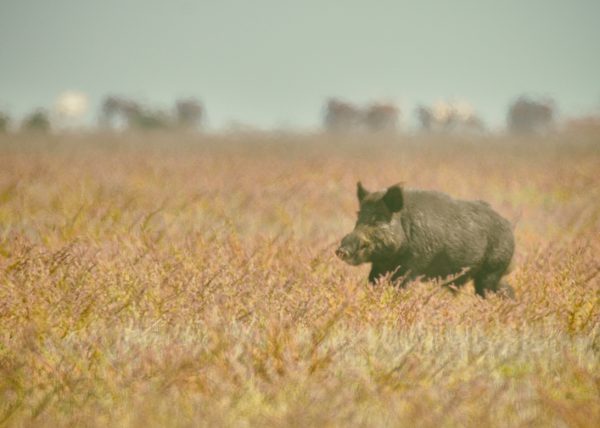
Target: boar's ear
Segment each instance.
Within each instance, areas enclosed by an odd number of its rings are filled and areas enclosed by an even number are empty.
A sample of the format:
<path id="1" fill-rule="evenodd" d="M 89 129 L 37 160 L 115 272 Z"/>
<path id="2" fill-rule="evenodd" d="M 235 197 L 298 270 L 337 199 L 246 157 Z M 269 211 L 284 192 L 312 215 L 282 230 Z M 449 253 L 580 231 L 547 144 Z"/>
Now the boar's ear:
<path id="1" fill-rule="evenodd" d="M 360 181 L 357 184 L 357 197 L 360 203 L 361 201 L 367 196 L 369 192 L 365 189 Z"/>
<path id="2" fill-rule="evenodd" d="M 383 201 L 391 212 L 397 212 L 401 210 L 404 204 L 403 190 L 400 183 L 390 187 L 389 187 L 383 197 Z"/>

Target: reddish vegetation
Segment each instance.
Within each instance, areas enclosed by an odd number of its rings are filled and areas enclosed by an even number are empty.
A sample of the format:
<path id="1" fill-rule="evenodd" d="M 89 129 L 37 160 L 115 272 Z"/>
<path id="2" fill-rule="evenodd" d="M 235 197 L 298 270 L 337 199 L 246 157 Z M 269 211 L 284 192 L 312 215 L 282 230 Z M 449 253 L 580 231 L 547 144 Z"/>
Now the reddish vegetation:
<path id="1" fill-rule="evenodd" d="M 594 426 L 600 418 L 600 239 L 600 146 L 571 141 L 481 140 L 470 142 L 378 139 L 355 141 L 325 137 L 256 137 L 188 140 L 174 136 L 88 137 L 70 140 L 33 136 L 0 139 L 0 424 L 12 426 L 274 426 Z M 485 200 L 514 223 L 517 246 L 514 268 L 508 279 L 518 295 L 515 301 L 494 297 L 479 299 L 468 286 L 455 296 L 432 283 L 415 283 L 402 290 L 366 285 L 367 270 L 347 266 L 334 256 L 335 245 L 354 222 L 356 180 L 374 189 L 401 180 L 411 187 L 440 190 L 461 198 Z"/>

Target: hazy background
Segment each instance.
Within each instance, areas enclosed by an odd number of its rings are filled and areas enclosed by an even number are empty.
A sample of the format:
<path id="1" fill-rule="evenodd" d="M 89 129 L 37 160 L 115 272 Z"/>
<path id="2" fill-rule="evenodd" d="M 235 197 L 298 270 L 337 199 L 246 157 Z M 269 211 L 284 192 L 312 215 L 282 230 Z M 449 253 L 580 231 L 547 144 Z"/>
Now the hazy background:
<path id="1" fill-rule="evenodd" d="M 109 0 L 100 2 L 76 0 L 33 1 L 29 0 L 0 0 L 0 109 L 19 116 L 37 106 L 49 106 L 64 90 L 78 90 L 89 94 L 92 107 L 87 120 L 95 120 L 99 103 L 106 94 L 123 94 L 166 108 L 179 96 L 196 96 L 206 105 L 209 127 L 215 129 L 236 121 L 263 127 L 317 128 L 320 124 L 324 99 L 333 95 L 357 103 L 386 99 L 400 105 L 404 123 L 411 123 L 416 103 L 430 103 L 439 98 L 459 98 L 469 100 L 491 127 L 503 125 L 508 103 L 522 93 L 554 97 L 563 116 L 580 115 L 598 108 L 600 104 L 600 24 L 600 1 L 484 1 L 480 0 L 430 1 L 288 1 L 276 0 L 234 1 L 203 1 Z"/>

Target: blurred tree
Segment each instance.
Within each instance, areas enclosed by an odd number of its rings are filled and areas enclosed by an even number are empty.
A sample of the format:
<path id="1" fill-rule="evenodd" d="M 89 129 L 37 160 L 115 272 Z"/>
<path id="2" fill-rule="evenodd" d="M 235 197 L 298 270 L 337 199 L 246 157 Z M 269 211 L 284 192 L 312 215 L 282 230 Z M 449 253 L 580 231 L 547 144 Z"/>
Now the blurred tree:
<path id="1" fill-rule="evenodd" d="M 508 111 L 507 120 L 509 131 L 518 134 L 527 134 L 545 132 L 551 129 L 554 124 L 555 116 L 555 104 L 551 99 L 539 100 L 534 100 L 525 96 L 521 96 L 511 104 Z"/>
<path id="2" fill-rule="evenodd" d="M 99 123 L 101 128 L 112 128 L 117 127 L 116 123 L 119 119 L 122 112 L 121 108 L 122 102 L 121 98 L 114 96 L 107 96 L 102 103 L 101 108 Z"/>
<path id="3" fill-rule="evenodd" d="M 122 127 L 127 129 L 150 130 L 164 129 L 172 126 L 172 120 L 167 113 L 160 110 L 152 110 L 133 100 L 117 96 L 107 96 L 101 105 L 100 126 L 104 128 L 113 129 Z"/>
<path id="4" fill-rule="evenodd" d="M 363 120 L 363 115 L 362 111 L 350 103 L 333 98 L 328 100 L 325 108 L 324 121 L 324 127 L 326 131 L 339 133 L 340 132 L 353 132 L 360 130 Z"/>
<path id="5" fill-rule="evenodd" d="M 168 114 L 159 110 L 140 109 L 138 110 L 134 110 L 128 114 L 127 119 L 130 128 L 144 130 L 153 130 L 166 129 L 172 126 L 172 121 Z"/>
<path id="6" fill-rule="evenodd" d="M 421 130 L 427 132 L 431 131 L 432 127 L 433 120 L 433 116 L 430 108 L 426 106 L 421 105 L 416 108 L 416 114 Z"/>
<path id="7" fill-rule="evenodd" d="M 464 101 L 450 102 L 439 100 L 430 107 L 421 105 L 416 110 L 416 114 L 422 131 L 429 132 L 452 133 L 473 133 L 485 131 L 485 127 L 483 122 L 469 103 Z"/>
<path id="8" fill-rule="evenodd" d="M 5 133 L 8 131 L 10 124 L 10 119 L 9 115 L 3 112 L 0 112 L 0 133 Z"/>
<path id="9" fill-rule="evenodd" d="M 397 107 L 391 104 L 377 103 L 370 106 L 366 111 L 364 118 L 365 125 L 368 130 L 372 132 L 392 132 L 397 130 L 399 111 Z"/>
<path id="10" fill-rule="evenodd" d="M 175 110 L 177 126 L 188 129 L 197 129 L 201 126 L 203 117 L 204 110 L 202 104 L 195 99 L 191 98 L 176 100 Z"/>
<path id="11" fill-rule="evenodd" d="M 21 125 L 21 129 L 25 131 L 43 132 L 47 132 L 50 130 L 51 124 L 48 114 L 45 110 L 41 109 L 37 109 L 25 117 Z"/>

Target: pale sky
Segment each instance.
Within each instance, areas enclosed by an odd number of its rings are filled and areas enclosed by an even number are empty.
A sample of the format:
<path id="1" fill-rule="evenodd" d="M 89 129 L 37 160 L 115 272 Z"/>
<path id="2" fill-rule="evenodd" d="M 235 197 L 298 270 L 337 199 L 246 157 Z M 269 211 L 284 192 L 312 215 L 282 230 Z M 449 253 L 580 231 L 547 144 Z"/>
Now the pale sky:
<path id="1" fill-rule="evenodd" d="M 352 1 L 224 0 L 217 1 L 165 0 L 0 0 L 0 108 L 17 117 L 37 106 L 50 107 L 58 95 L 67 89 L 87 92 L 95 110 L 106 93 L 131 96 L 161 107 L 168 107 L 180 96 L 196 96 L 206 105 L 210 127 L 218 128 L 234 120 L 263 127 L 319 127 L 324 99 L 333 95 L 358 103 L 380 100 L 397 102 L 405 118 L 411 119 L 417 103 L 431 103 L 439 98 L 468 100 L 491 126 L 503 125 L 508 102 L 521 93 L 554 97 L 563 116 L 579 115 L 600 108 L 600 0 L 495 0 L 409 1 L 393 0 Z"/>

